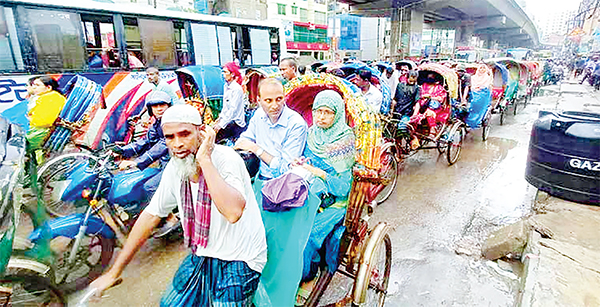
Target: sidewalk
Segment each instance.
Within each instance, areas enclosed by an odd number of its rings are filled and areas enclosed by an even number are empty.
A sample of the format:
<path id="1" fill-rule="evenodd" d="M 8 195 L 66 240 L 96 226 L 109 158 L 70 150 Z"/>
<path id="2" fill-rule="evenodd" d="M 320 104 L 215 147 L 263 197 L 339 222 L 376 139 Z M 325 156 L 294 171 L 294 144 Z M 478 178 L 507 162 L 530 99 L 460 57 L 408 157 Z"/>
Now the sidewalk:
<path id="1" fill-rule="evenodd" d="M 489 236 L 482 248 L 482 254 L 489 260 L 504 258 L 520 259 L 524 266 L 520 279 L 521 283 L 516 305 L 524 307 L 585 306 L 600 306 L 600 206 L 592 206 L 575 203 L 553 197 L 543 192 L 538 192 L 532 208 L 534 215 L 526 219 L 500 229 Z M 556 108 L 600 113 L 600 91 L 596 92 L 592 87 L 586 84 L 581 85 L 573 81 L 557 86 L 548 86 L 543 89 L 549 94 L 557 96 Z"/>
<path id="2" fill-rule="evenodd" d="M 525 267 L 521 284 L 521 291 L 517 301 L 517 306 L 528 307 L 575 306 L 600 306 L 600 249 L 600 207 L 583 205 L 559 199 L 540 192 L 534 206 L 534 210 L 537 214 L 527 220 L 529 226 L 527 245 L 521 258 Z"/>

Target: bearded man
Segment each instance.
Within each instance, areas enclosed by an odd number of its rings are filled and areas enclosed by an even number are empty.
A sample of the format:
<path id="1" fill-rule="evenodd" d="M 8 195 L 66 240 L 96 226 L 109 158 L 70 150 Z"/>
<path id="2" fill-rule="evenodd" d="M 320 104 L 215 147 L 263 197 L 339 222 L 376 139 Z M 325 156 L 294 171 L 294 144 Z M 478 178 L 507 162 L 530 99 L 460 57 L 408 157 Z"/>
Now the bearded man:
<path id="1" fill-rule="evenodd" d="M 137 220 L 123 248 L 111 269 L 89 286 L 96 289 L 98 295 L 119 281 L 121 273 L 158 224 L 161 219 L 178 206 L 184 232 L 184 244 L 191 249 L 191 253 L 181 264 L 170 287 L 161 300 L 161 306 L 250 306 L 252 298 L 258 286 L 260 275 L 266 261 L 267 252 L 264 226 L 244 162 L 232 148 L 214 144 L 215 132 L 210 126 L 202 125 L 201 116 L 194 107 L 187 105 L 176 105 L 166 110 L 162 118 L 162 127 L 171 158 L 164 170 L 160 184 L 151 201 Z"/>

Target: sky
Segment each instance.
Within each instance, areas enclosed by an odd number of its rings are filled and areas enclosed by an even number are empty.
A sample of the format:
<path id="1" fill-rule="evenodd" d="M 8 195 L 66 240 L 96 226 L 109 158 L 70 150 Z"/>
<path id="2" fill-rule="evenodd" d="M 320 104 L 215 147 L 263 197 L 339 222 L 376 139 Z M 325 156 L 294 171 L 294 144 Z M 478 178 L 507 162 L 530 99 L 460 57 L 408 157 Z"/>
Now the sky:
<path id="1" fill-rule="evenodd" d="M 542 16 L 551 13 L 567 10 L 577 10 L 581 1 L 579 0 L 524 0 L 526 5 L 526 9 L 527 13 L 537 16 Z"/>

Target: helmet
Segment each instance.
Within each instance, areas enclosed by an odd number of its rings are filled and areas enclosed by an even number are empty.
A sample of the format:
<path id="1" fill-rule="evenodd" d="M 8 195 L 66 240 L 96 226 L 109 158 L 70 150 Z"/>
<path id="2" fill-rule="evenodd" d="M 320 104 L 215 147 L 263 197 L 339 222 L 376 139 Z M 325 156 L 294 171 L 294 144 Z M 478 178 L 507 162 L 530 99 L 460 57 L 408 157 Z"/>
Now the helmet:
<path id="1" fill-rule="evenodd" d="M 150 93 L 149 93 L 146 98 L 146 107 L 148 111 L 150 116 L 153 116 L 152 110 L 151 106 L 161 104 L 168 104 L 166 105 L 172 106 L 172 101 L 170 95 L 163 91 L 154 91 Z"/>

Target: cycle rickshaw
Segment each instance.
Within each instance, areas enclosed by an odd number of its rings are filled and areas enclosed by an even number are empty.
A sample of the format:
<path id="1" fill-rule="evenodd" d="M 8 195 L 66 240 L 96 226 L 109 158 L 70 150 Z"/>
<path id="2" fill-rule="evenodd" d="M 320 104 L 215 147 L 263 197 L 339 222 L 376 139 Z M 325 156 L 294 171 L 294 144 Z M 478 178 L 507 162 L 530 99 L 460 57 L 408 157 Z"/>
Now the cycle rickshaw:
<path id="1" fill-rule="evenodd" d="M 493 76 L 492 87 L 492 109 L 497 110 L 502 100 L 505 99 L 505 95 L 507 87 L 509 73 L 506 67 L 502 64 L 498 62 L 486 62 L 492 71 Z M 501 125 L 503 121 L 503 117 L 501 117 Z"/>
<path id="2" fill-rule="evenodd" d="M 513 104 L 513 114 L 516 115 L 517 111 L 517 101 L 519 97 L 519 90 L 521 81 L 521 77 L 524 73 L 524 67 L 517 61 L 511 58 L 496 58 L 487 60 L 487 62 L 498 63 L 503 65 L 507 69 L 508 73 L 508 80 L 505 92 L 504 93 L 504 99 L 499 103 L 500 121 L 503 125 L 505 115 L 509 107 Z"/>
<path id="3" fill-rule="evenodd" d="M 360 94 L 360 90 L 349 82 L 330 74 L 308 74 L 294 79 L 284 86 L 288 103 L 291 109 L 300 110 L 311 109 L 315 94 L 324 90 L 335 90 L 345 99 L 348 125 L 352 126 L 356 136 L 356 164 L 353 170 L 353 181 L 344 222 L 345 230 L 340 247 L 340 265 L 333 273 L 326 269 L 321 269 L 315 286 L 303 306 L 317 306 L 333 280 L 338 290 L 339 286 L 337 280 L 344 276 L 353 279 L 350 284 L 342 282 L 343 293 L 335 293 L 326 297 L 334 302 L 327 306 L 358 306 L 383 306 L 389 281 L 391 266 L 391 241 L 389 235 L 391 227 L 385 223 L 380 223 L 371 229 L 367 222 L 374 208 L 373 199 L 392 178 L 386 177 L 386 163 L 393 161 L 385 158 L 386 153 L 382 152 L 382 134 L 379 117 L 368 108 Z M 254 300 L 257 306 L 272 306 L 259 298 Z M 309 112 L 302 112 L 304 117 L 309 124 L 313 121 Z"/>
<path id="4" fill-rule="evenodd" d="M 490 122 L 492 111 L 492 88 L 493 74 L 486 64 L 472 64 L 466 68 L 468 73 L 470 67 L 472 72 L 471 80 L 471 95 L 470 104 L 468 109 L 461 109 L 461 107 L 456 107 L 459 109 L 458 113 L 461 120 L 465 123 L 468 128 L 472 129 L 481 128 L 483 141 L 486 141 L 489 134 L 490 126 Z"/>
<path id="5" fill-rule="evenodd" d="M 396 117 L 384 117 L 385 124 L 383 132 L 386 141 L 384 147 L 386 152 L 391 152 L 398 161 L 421 150 L 430 149 L 437 149 L 440 154 L 445 154 L 449 165 L 455 164 L 459 157 L 464 137 L 466 133 L 465 124 L 460 120 L 452 115 L 452 105 L 458 95 L 458 77 L 453 69 L 437 63 L 429 63 L 418 66 L 419 75 L 417 83 L 428 88 L 435 84 L 440 85 L 442 89 L 440 95 L 428 97 L 421 92 L 422 105 L 426 107 L 429 103 L 436 104 L 438 111 L 436 121 L 436 133 L 432 135 L 430 126 L 426 119 L 419 115 L 411 117 L 410 122 Z M 384 191 L 377 197 L 376 201 L 384 201 L 392 192 L 386 186 Z M 415 138 L 418 140 L 418 146 L 411 146 Z"/>
<path id="6" fill-rule="evenodd" d="M 383 98 L 380 111 L 381 114 L 388 114 L 390 111 L 391 102 L 393 94 L 394 94 L 386 82 L 384 82 L 378 69 L 368 66 L 362 62 L 351 62 L 343 64 L 340 68 L 344 73 L 346 80 L 351 81 L 353 79 L 358 77 L 359 70 L 364 69 L 371 71 L 372 77 L 370 81 L 372 86 L 377 87 L 381 91 Z"/>

